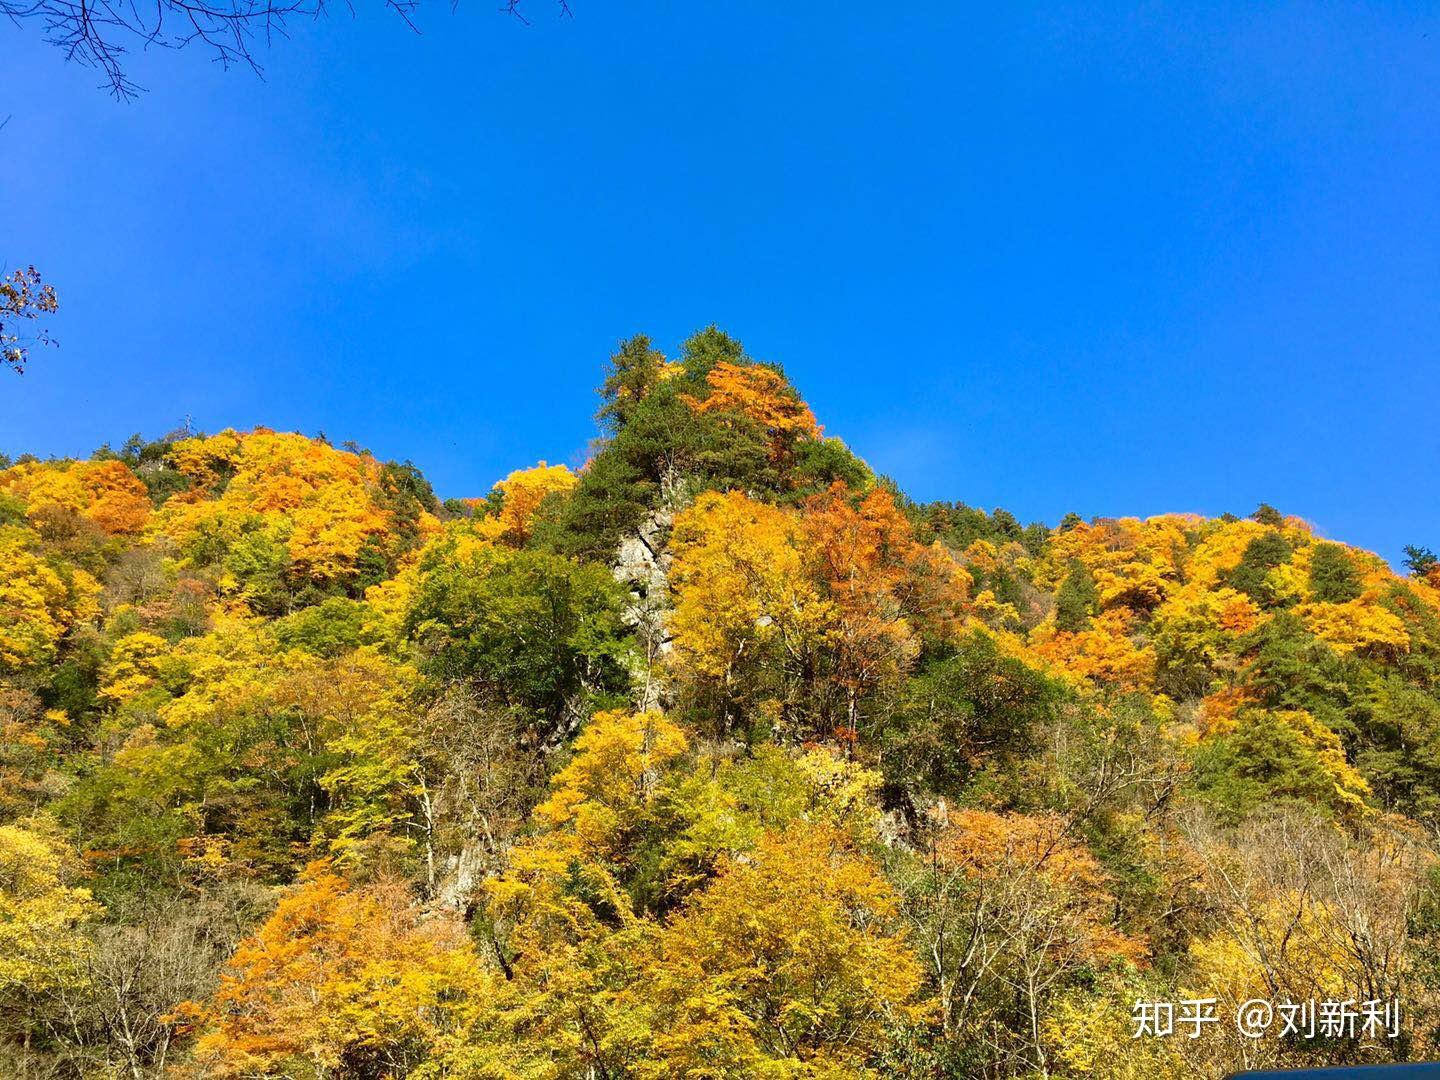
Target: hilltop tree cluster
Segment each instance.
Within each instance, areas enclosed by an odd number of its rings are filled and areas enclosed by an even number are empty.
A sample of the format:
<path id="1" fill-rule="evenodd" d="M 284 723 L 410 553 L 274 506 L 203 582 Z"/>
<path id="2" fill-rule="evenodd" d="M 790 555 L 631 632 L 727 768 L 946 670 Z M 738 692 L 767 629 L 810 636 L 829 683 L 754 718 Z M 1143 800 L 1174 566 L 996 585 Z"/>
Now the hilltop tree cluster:
<path id="1" fill-rule="evenodd" d="M 1416 547 L 1406 575 L 1267 506 L 1243 518 L 1066 519 L 1053 529 L 955 503 L 914 504 L 824 429 L 784 373 L 712 326 L 668 359 L 641 336 L 619 346 L 600 389 L 602 438 L 583 468 L 541 464 L 509 474 L 484 497 L 439 501 L 418 469 L 323 440 L 261 429 L 132 441 L 84 459 L 0 463 L 0 1074 L 19 1077 L 289 1077 L 334 1080 L 513 1078 L 1204 1077 L 1234 1069 L 1440 1057 L 1440 566 Z M 1134 1002 L 1216 997 L 1221 1018 L 1246 999 L 1403 1001 L 1403 1033 L 1244 1037 L 1222 1022 L 1196 1039 L 1132 1038 Z"/>

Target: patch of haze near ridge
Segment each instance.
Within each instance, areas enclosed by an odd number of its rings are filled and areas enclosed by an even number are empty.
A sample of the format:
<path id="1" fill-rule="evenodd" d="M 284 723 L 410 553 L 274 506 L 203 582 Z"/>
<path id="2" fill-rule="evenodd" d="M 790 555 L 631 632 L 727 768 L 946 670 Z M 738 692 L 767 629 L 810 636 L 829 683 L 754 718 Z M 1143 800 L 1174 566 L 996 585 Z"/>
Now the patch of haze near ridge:
<path id="1" fill-rule="evenodd" d="M 826 435 L 837 435 L 879 474 L 891 477 L 913 498 L 920 498 L 919 490 L 947 487 L 946 481 L 954 477 L 953 467 L 959 463 L 959 440 L 952 434 L 931 426 L 905 426 L 877 423 L 865 430 L 853 432 L 853 438 L 841 432 L 827 430 Z M 931 498 L 961 499 L 959 494 L 938 494 L 932 490 L 925 493 Z"/>
<path id="2" fill-rule="evenodd" d="M 958 502 L 990 512 L 1003 507 L 1025 523 L 1039 519 L 1054 525 L 1064 513 L 1064 508 L 1052 513 L 1037 509 L 1035 497 L 1024 498 L 1025 474 L 1029 461 L 1011 468 L 997 466 L 996 454 L 988 451 L 983 467 L 977 467 L 974 448 L 965 429 L 934 426 L 876 423 L 865 429 L 855 430 L 853 439 L 841 432 L 827 430 L 827 434 L 836 434 L 878 474 L 891 478 L 908 497 L 922 503 L 933 501 Z"/>

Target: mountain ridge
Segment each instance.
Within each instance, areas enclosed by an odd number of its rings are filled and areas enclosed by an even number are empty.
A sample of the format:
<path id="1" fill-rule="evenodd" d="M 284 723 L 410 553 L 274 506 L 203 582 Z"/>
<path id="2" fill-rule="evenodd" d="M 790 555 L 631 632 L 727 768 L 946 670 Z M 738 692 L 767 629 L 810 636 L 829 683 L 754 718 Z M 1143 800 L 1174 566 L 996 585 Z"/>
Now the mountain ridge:
<path id="1" fill-rule="evenodd" d="M 1265 505 L 1248 517 L 1065 518 L 1053 528 L 951 502 L 914 503 L 824 429 L 787 376 L 711 326 L 667 358 L 642 336 L 620 343 L 600 389 L 601 438 L 586 465 L 518 468 L 483 497 L 439 500 L 418 468 L 291 432 L 186 432 L 77 459 L 0 462 L 0 722 L 0 900 L 15 929 L 0 937 L 0 1058 L 15 1075 L 414 1076 L 1204 1076 L 1238 1067 L 1399 1060 L 1432 1054 L 1440 1019 L 1440 565 L 1412 549 L 1408 576 Z M 1132 1005 L 1200 994 L 1233 1009 L 1248 998 L 1405 1000 L 1411 1024 L 1395 1039 L 1352 1031 L 1316 1043 L 1218 1026 L 1203 1040 L 1133 1038 Z"/>

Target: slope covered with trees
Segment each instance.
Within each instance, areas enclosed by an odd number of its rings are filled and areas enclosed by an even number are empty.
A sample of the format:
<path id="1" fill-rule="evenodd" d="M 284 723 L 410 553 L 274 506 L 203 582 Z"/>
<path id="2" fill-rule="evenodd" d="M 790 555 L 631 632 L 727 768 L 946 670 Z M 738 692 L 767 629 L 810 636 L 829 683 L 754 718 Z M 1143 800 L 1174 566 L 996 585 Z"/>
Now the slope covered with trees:
<path id="1" fill-rule="evenodd" d="M 265 429 L 132 442 L 83 460 L 5 462 L 0 489 L 0 1073 L 26 1077 L 844 1077 L 1215 1076 L 1234 1067 L 1439 1057 L 1440 991 L 1440 568 L 1417 548 L 1407 576 L 1266 506 L 1247 518 L 1066 519 L 1054 530 L 954 503 L 914 504 L 824 430 L 785 375 L 712 327 L 667 359 L 641 337 L 620 345 L 601 387 L 602 440 L 581 470 L 542 464 L 510 474 L 485 497 L 440 503 L 415 467 Z M 1402 1036 L 1244 1037 L 1222 1022 L 1195 1039 L 1132 1039 L 1134 1002 L 1217 997 L 1222 1018 L 1247 999 L 1403 1000 Z"/>

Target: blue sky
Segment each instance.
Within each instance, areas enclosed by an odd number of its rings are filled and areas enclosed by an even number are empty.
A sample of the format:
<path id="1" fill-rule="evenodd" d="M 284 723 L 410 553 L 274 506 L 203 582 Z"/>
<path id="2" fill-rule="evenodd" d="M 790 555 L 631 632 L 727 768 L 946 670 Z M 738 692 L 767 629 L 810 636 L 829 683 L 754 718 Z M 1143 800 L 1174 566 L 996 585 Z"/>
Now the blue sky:
<path id="1" fill-rule="evenodd" d="M 471 0 L 424 9 L 419 37 L 360 0 L 362 11 L 299 24 L 263 55 L 266 79 L 220 70 L 198 52 L 142 54 L 131 69 L 148 94 L 120 106 L 28 28 L 0 27 L 11 121 L 0 133 L 6 207 L 0 258 L 10 268 L 34 261 L 61 289 L 60 348 L 36 356 L 26 376 L 0 381 L 0 450 L 76 455 L 139 430 L 157 436 L 188 415 L 199 428 L 263 425 L 349 439 L 421 465 L 442 495 L 480 494 L 512 467 L 583 457 L 601 366 L 617 339 L 644 330 L 667 349 L 712 320 L 741 338 L 755 356 L 782 362 L 828 427 L 915 496 L 1006 506 L 1022 518 L 1251 510 L 1261 499 L 1312 520 L 1323 533 L 1397 557 L 1406 542 L 1438 546 L 1440 277 L 1440 18 L 1415 5 L 908 5 L 572 1 L 572 20 L 533 0 L 527 27 Z"/>

